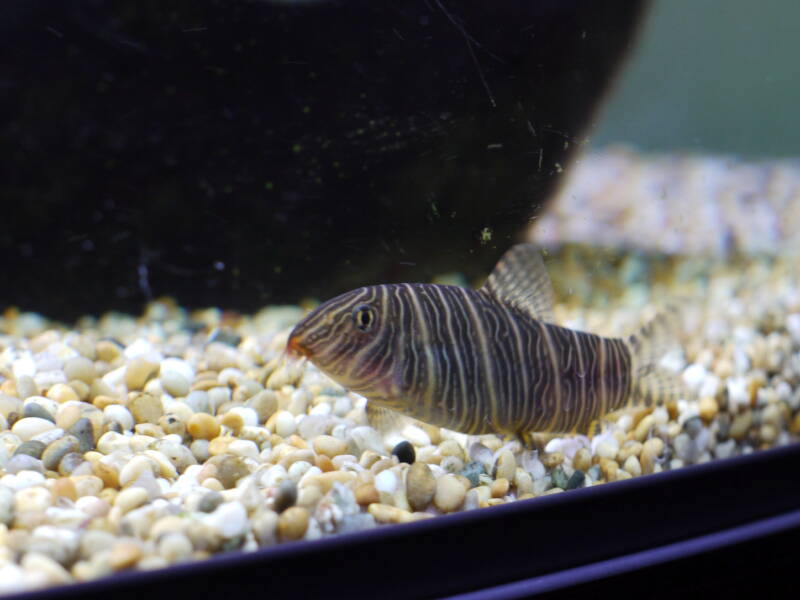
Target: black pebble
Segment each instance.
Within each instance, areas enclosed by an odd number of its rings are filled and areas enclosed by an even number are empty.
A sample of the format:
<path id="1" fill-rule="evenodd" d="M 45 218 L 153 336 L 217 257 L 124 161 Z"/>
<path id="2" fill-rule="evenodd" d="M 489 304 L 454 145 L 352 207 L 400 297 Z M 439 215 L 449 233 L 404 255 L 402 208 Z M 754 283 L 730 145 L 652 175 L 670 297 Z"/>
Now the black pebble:
<path id="1" fill-rule="evenodd" d="M 569 479 L 566 485 L 566 490 L 576 489 L 577 488 L 582 487 L 585 479 L 585 475 L 583 471 L 579 470 L 575 470 Z"/>
<path id="2" fill-rule="evenodd" d="M 392 450 L 392 454 L 397 457 L 400 462 L 403 463 L 413 464 L 415 461 L 415 451 L 413 445 L 409 442 L 404 440 L 396 445 Z"/>
<path id="3" fill-rule="evenodd" d="M 274 499 L 273 508 L 275 511 L 279 513 L 294 505 L 297 499 L 298 493 L 295 483 L 289 479 L 285 479 L 280 484 Z"/>

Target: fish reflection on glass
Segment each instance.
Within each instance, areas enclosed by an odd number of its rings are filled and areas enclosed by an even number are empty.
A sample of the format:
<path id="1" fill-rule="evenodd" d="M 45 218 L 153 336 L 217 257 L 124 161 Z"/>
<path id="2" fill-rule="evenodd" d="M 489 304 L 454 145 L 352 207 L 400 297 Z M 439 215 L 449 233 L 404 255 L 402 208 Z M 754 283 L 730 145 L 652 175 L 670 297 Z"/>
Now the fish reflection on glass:
<path id="1" fill-rule="evenodd" d="M 552 316 L 552 288 L 537 246 L 520 243 L 505 254 L 479 290 L 437 284 L 388 284 L 358 288 L 325 302 L 310 313 L 291 332 L 287 346 L 290 354 L 305 356 L 322 371 L 342 385 L 366 397 L 371 418 L 383 418 L 392 410 L 436 426 L 470 434 L 499 433 L 518 436 L 527 441 L 532 432 L 585 432 L 603 415 L 634 404 L 649 405 L 672 398 L 680 389 L 674 376 L 656 367 L 672 326 L 669 313 L 663 313 L 628 338 L 608 338 L 555 325 Z"/>

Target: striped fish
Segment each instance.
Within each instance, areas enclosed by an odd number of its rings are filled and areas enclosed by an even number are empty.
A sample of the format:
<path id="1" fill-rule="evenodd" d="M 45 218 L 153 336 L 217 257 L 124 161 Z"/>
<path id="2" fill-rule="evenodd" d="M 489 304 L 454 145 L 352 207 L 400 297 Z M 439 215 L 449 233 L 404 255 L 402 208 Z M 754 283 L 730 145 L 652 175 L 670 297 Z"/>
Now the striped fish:
<path id="1" fill-rule="evenodd" d="M 325 302 L 304 318 L 291 332 L 287 347 L 290 354 L 305 356 L 331 378 L 368 399 L 368 413 L 375 418 L 392 410 L 428 423 L 468 434 L 501 433 L 517 436 L 528 442 L 532 432 L 585 432 L 603 415 L 636 403 L 647 405 L 664 400 L 677 392 L 674 377 L 655 368 L 669 333 L 670 321 L 662 315 L 628 338 L 608 338 L 555 325 L 552 315 L 552 287 L 537 247 L 520 243 L 505 254 L 479 290 L 432 284 L 386 284 L 359 288 Z"/>

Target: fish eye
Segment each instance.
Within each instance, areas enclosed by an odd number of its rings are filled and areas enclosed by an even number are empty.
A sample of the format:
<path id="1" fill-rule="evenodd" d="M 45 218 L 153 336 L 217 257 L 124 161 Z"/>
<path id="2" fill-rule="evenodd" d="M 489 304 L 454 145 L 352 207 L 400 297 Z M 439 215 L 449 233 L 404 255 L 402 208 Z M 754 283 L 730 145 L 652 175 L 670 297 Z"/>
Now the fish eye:
<path id="1" fill-rule="evenodd" d="M 371 306 L 365 305 L 360 305 L 355 307 L 352 314 L 354 323 L 357 329 L 363 332 L 369 331 L 373 326 L 376 320 L 376 315 L 375 311 Z"/>

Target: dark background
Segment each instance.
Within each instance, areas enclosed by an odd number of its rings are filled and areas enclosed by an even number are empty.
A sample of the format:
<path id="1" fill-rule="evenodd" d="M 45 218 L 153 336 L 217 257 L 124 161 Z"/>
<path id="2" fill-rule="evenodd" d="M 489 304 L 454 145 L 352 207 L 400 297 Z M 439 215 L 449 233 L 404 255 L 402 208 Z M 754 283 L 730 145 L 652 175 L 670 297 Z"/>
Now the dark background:
<path id="1" fill-rule="evenodd" d="M 390 281 L 427 281 L 433 274 L 457 269 L 472 277 L 483 276 L 546 199 L 572 150 L 584 142 L 583 130 L 634 34 L 642 3 L 634 0 L 605 3 L 578 0 L 477 2 L 449 0 L 287 2 L 122 0 L 5 0 L 0 18 L 0 196 L 2 201 L 0 306 L 15 305 L 66 320 L 111 309 L 138 312 L 147 299 L 166 294 L 188 307 L 212 306 L 244 310 L 310 296 L 326 297 L 358 285 Z"/>

